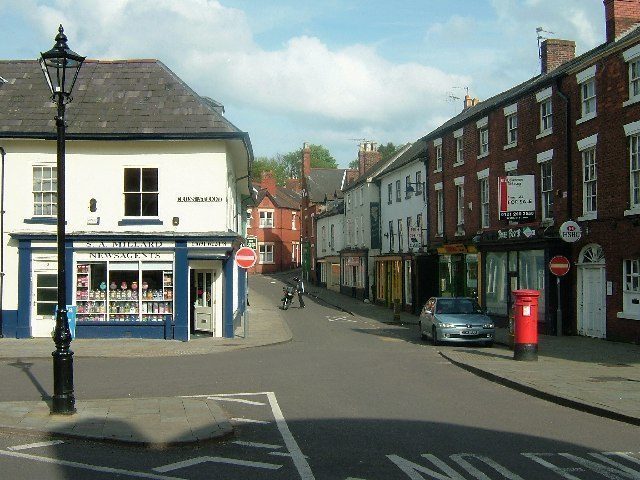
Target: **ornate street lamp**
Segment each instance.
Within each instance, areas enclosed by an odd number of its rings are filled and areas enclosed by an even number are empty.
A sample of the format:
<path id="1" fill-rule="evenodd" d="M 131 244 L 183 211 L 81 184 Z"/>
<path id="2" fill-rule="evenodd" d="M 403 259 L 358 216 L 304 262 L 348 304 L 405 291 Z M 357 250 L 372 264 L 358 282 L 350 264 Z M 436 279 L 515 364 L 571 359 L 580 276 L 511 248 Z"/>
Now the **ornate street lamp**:
<path id="1" fill-rule="evenodd" d="M 56 350 L 52 353 L 53 361 L 54 392 L 51 407 L 51 414 L 72 414 L 76 412 L 73 382 L 73 353 L 70 348 L 71 340 L 66 304 L 66 291 L 65 220 L 65 104 L 71 101 L 72 90 L 85 57 L 79 55 L 68 48 L 62 25 L 60 25 L 54 47 L 49 51 L 42 53 L 39 61 L 52 94 L 52 99 L 57 105 L 57 114 L 55 118 L 57 129 L 57 264 L 58 268 L 57 279 L 57 309 L 54 339 Z"/>

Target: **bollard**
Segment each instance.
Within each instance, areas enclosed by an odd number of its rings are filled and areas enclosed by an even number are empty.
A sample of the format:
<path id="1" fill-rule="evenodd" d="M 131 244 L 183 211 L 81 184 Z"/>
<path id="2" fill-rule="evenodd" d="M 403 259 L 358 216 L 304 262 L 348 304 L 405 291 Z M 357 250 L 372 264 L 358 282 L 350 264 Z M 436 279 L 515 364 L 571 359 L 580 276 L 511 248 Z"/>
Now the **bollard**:
<path id="1" fill-rule="evenodd" d="M 536 290 L 514 290 L 515 302 L 514 343 L 514 360 L 527 361 L 538 361 L 538 334 L 537 330 L 538 312 L 538 299 L 540 292 Z"/>
<path id="2" fill-rule="evenodd" d="M 393 321 L 399 323 L 400 321 L 400 316 L 401 304 L 399 299 L 394 299 L 393 306 Z"/>

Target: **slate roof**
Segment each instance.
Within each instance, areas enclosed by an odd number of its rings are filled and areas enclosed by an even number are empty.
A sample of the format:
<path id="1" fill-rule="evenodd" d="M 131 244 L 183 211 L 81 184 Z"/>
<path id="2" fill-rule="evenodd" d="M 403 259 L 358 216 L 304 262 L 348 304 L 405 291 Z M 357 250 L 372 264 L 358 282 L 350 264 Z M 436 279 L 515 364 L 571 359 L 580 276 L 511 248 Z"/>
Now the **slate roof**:
<path id="1" fill-rule="evenodd" d="M 316 216 L 317 219 L 338 215 L 344 214 L 344 199 L 339 199 L 337 200 L 332 200 L 327 203 L 327 207 L 325 211 Z"/>
<path id="2" fill-rule="evenodd" d="M 369 178 L 373 178 L 390 168 L 398 158 L 406 152 L 412 146 L 411 142 L 398 149 L 398 151 L 391 157 L 380 161 L 373 165 L 370 169 L 366 171 L 364 175 L 359 176 L 356 180 L 348 184 L 344 189 L 345 192 L 354 188 L 366 182 Z"/>
<path id="3" fill-rule="evenodd" d="M 426 141 L 419 140 L 405 147 L 395 158 L 393 162 L 378 172 L 375 176 L 375 180 L 378 180 L 382 177 L 416 160 L 423 162 L 426 162 L 427 156 Z"/>
<path id="4" fill-rule="evenodd" d="M 67 138 L 103 139 L 108 138 L 245 138 L 248 144 L 248 136 L 223 117 L 221 104 L 197 94 L 159 60 L 127 60 L 117 61 L 87 60 L 82 67 L 73 92 L 73 101 L 66 106 Z M 7 83 L 0 82 L 0 138 L 55 138 L 56 132 L 55 121 L 56 108 L 38 62 L 34 60 L 10 61 L 0 61 L 0 77 L 5 79 Z"/>
<path id="5" fill-rule="evenodd" d="M 640 28 L 635 27 L 613 42 L 602 44 L 587 52 L 563 64 L 557 68 L 545 74 L 538 75 L 512 88 L 487 99 L 463 111 L 420 139 L 429 140 L 434 139 L 451 130 L 458 128 L 471 121 L 481 118 L 497 108 L 509 105 L 529 93 L 543 89 L 555 82 L 557 78 L 577 71 L 590 65 L 593 61 L 624 44 L 637 40 L 640 35 Z"/>
<path id="6" fill-rule="evenodd" d="M 259 205 L 262 200 L 267 196 L 271 199 L 275 206 L 282 208 L 297 210 L 300 210 L 301 206 L 301 194 L 282 186 L 276 186 L 276 191 L 274 194 L 270 194 L 267 189 L 260 189 L 257 196 L 256 205 Z"/>
<path id="7" fill-rule="evenodd" d="M 342 189 L 346 171 L 345 169 L 312 168 L 309 175 L 305 178 L 310 201 L 317 203 L 323 203 L 326 199 L 333 199 L 335 194 L 339 198 L 343 197 Z"/>

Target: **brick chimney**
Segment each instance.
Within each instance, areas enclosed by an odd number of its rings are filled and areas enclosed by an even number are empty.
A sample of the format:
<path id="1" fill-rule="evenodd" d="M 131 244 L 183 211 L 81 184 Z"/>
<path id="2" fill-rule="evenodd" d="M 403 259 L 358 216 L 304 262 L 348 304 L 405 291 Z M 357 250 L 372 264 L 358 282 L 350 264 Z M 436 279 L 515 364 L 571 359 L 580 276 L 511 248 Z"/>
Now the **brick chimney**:
<path id="1" fill-rule="evenodd" d="M 363 176 L 371 167 L 381 160 L 381 154 L 377 151 L 375 142 L 364 142 L 360 144 L 358 155 L 359 176 Z"/>
<path id="2" fill-rule="evenodd" d="M 299 193 L 301 190 L 301 179 L 300 179 L 291 178 L 286 180 L 286 187 L 291 190 Z"/>
<path id="3" fill-rule="evenodd" d="M 302 172 L 301 172 L 304 177 L 308 177 L 310 173 L 311 168 L 310 163 L 311 165 L 311 152 L 309 143 L 305 142 L 304 141 L 302 153 L 303 154 L 302 163 Z"/>
<path id="4" fill-rule="evenodd" d="M 464 100 L 463 111 L 467 110 L 467 109 L 472 107 L 478 105 L 480 102 L 478 98 L 473 98 L 466 94 Z"/>
<path id="5" fill-rule="evenodd" d="M 265 171 L 262 175 L 261 184 L 261 188 L 266 189 L 270 194 L 274 195 L 276 191 L 276 179 L 272 171 Z"/>
<path id="6" fill-rule="evenodd" d="M 604 0 L 606 28 L 606 43 L 613 42 L 616 38 L 630 29 L 631 27 L 640 22 L 640 0 Z"/>
<path id="7" fill-rule="evenodd" d="M 575 42 L 573 41 L 556 39 L 545 39 L 541 45 L 541 73 L 544 74 L 551 72 L 563 64 L 575 58 Z"/>

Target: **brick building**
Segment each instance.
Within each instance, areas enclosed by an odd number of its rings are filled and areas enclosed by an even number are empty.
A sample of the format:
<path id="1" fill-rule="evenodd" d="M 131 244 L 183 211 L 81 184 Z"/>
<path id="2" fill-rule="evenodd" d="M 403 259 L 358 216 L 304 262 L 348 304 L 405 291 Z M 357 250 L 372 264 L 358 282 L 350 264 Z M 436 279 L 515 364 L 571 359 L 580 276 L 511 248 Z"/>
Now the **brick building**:
<path id="1" fill-rule="evenodd" d="M 576 58 L 572 41 L 549 39 L 542 43 L 540 75 L 482 102 L 466 97 L 464 111 L 421 139 L 428 148 L 429 244 L 438 264 L 438 295 L 469 295 L 476 289 L 479 298 L 494 316 L 506 322 L 514 288 L 532 288 L 540 291 L 539 330 L 550 333 L 557 330 L 559 304 L 563 308 L 562 331 L 622 341 L 640 342 L 640 28 L 640 0 L 605 0 L 606 42 Z M 499 181 L 515 186 L 519 177 L 530 190 L 533 210 L 519 219 L 506 219 L 509 213 L 499 213 Z M 567 255 L 571 262 L 571 271 L 557 283 L 547 264 L 555 254 Z M 574 244 L 562 241 L 559 227 L 568 220 L 577 221 L 583 235 Z"/>
<path id="2" fill-rule="evenodd" d="M 258 259 L 256 264 L 249 273 L 272 273 L 291 269 L 299 267 L 301 260 L 300 237 L 301 228 L 300 215 L 300 208 L 301 194 L 294 189 L 277 185 L 272 172 L 265 172 L 260 183 L 254 183 L 254 188 L 258 189 L 255 205 L 251 210 L 251 218 L 247 226 L 247 236 L 256 236 Z M 295 181 L 287 183 L 295 188 Z"/>

